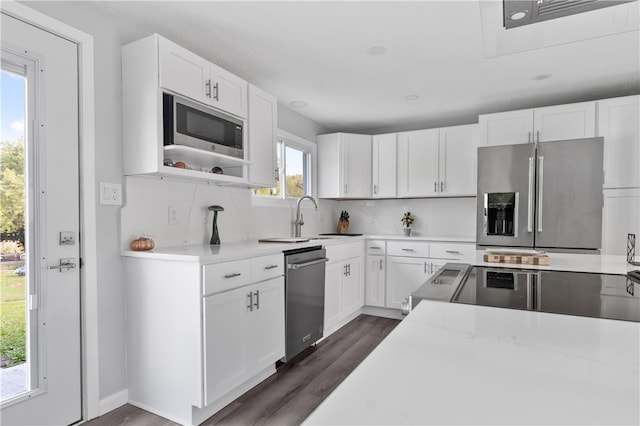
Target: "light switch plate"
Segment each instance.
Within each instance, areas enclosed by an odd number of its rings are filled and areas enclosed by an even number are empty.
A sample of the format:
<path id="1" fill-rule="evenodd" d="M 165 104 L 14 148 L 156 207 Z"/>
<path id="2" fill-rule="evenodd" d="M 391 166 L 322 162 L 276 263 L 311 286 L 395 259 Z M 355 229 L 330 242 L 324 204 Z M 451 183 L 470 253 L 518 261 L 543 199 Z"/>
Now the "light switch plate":
<path id="1" fill-rule="evenodd" d="M 106 183 L 100 182 L 100 204 L 105 205 L 122 205 L 122 185 L 114 183 Z"/>

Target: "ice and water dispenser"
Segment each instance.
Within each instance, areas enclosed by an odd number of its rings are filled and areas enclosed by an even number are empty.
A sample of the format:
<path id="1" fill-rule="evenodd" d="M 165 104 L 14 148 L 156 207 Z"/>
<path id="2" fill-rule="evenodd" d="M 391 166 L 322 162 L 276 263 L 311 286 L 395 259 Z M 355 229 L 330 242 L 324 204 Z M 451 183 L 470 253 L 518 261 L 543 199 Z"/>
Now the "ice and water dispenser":
<path id="1" fill-rule="evenodd" d="M 514 236 L 517 228 L 516 223 L 517 214 L 518 194 L 515 192 L 508 192 L 504 193 L 485 193 L 485 215 L 486 235 L 509 236 Z"/>

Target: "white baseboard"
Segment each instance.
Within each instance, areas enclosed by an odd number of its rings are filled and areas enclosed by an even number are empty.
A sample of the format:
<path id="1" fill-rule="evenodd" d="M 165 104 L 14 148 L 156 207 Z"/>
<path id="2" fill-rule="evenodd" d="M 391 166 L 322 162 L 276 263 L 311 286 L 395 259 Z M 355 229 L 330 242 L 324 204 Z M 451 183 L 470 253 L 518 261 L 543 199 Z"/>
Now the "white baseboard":
<path id="1" fill-rule="evenodd" d="M 127 388 L 123 390 L 115 393 L 104 398 L 99 401 L 99 411 L 98 416 L 101 416 L 111 411 L 128 403 L 129 396 Z"/>

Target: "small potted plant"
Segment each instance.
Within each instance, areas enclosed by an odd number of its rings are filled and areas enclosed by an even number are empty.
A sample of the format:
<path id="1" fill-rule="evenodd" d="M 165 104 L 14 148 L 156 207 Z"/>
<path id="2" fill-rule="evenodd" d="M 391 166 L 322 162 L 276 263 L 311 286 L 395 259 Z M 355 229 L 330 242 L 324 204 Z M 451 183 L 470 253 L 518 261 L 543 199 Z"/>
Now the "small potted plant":
<path id="1" fill-rule="evenodd" d="M 411 233 L 411 226 L 414 221 L 414 217 L 412 216 L 410 212 L 405 212 L 401 220 L 404 226 L 403 230 L 405 237 L 409 237 Z"/>

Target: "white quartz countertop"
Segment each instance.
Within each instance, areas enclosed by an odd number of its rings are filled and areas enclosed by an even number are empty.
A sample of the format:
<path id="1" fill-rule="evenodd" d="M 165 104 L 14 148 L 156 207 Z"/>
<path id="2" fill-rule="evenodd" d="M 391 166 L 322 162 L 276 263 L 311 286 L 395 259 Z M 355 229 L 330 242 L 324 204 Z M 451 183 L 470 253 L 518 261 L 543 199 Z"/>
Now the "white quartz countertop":
<path id="1" fill-rule="evenodd" d="M 233 242 L 224 242 L 219 245 L 191 245 L 155 248 L 150 251 L 134 251 L 128 250 L 122 252 L 122 256 L 142 258 L 171 260 L 175 261 L 209 263 L 281 253 L 285 250 L 291 250 L 321 245 L 328 246 L 353 242 L 362 242 L 365 238 L 361 236 L 336 236 L 317 239 L 311 239 L 307 242 L 289 243 L 258 242 L 257 240 Z"/>
<path id="2" fill-rule="evenodd" d="M 122 252 L 123 256 L 140 258 L 159 259 L 188 262 L 212 263 L 243 258 L 280 253 L 283 251 L 320 245 L 328 246 L 372 239 L 420 241 L 474 243 L 467 238 L 455 237 L 406 237 L 391 235 L 365 235 L 363 236 L 339 236 L 323 237 L 318 239 L 311 238 L 308 242 L 296 243 L 266 243 L 255 240 L 223 243 L 219 246 L 203 245 L 191 245 L 155 248 L 151 251 L 135 251 L 127 250 Z M 467 263 L 478 266 L 493 266 L 503 268 L 534 269 L 614 274 L 625 274 L 632 268 L 627 264 L 624 256 L 615 256 L 584 254 L 554 253 L 548 253 L 551 260 L 551 266 L 541 266 L 483 262 L 484 250 L 476 250 L 460 260 L 449 260 L 452 262 Z"/>
<path id="3" fill-rule="evenodd" d="M 424 300 L 402 322 L 303 423 L 308 425 L 477 424 L 640 424 L 640 323 L 429 301 Z"/>

